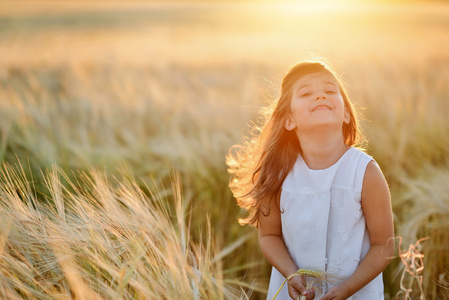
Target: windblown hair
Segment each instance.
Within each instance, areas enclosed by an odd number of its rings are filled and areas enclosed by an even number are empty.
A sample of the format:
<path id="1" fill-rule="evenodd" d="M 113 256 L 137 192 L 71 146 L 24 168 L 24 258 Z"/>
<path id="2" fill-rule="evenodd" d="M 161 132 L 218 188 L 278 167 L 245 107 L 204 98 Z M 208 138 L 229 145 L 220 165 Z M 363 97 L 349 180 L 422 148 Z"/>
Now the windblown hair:
<path id="1" fill-rule="evenodd" d="M 283 78 L 279 97 L 269 106 L 261 109 L 261 113 L 264 118 L 264 125 L 260 127 L 254 126 L 250 137 L 244 137 L 243 145 L 234 145 L 230 150 L 226 160 L 228 171 L 231 175 L 230 187 L 240 207 L 249 211 L 248 217 L 239 219 L 240 225 L 249 224 L 258 227 L 260 214 L 267 216 L 270 212 L 270 202 L 275 201 L 281 190 L 282 184 L 301 152 L 301 145 L 295 132 L 287 130 L 284 126 L 290 112 L 290 104 L 292 96 L 292 85 L 300 78 L 311 73 L 327 73 L 333 76 L 337 82 L 346 107 L 351 115 L 349 124 L 343 123 L 342 131 L 345 144 L 353 147 L 362 141 L 362 136 L 358 123 L 356 112 L 339 77 L 330 67 L 319 61 L 306 61 L 293 66 Z"/>

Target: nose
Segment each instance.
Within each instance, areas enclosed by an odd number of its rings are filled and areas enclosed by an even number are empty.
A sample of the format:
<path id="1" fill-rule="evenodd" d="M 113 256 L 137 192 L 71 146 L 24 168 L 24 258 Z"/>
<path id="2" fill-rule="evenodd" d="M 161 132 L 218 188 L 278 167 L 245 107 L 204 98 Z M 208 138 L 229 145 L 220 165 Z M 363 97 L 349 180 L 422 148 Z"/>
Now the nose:
<path id="1" fill-rule="evenodd" d="M 320 93 L 316 96 L 315 100 L 321 100 L 319 99 L 325 100 L 326 98 L 325 94 L 324 93 Z"/>

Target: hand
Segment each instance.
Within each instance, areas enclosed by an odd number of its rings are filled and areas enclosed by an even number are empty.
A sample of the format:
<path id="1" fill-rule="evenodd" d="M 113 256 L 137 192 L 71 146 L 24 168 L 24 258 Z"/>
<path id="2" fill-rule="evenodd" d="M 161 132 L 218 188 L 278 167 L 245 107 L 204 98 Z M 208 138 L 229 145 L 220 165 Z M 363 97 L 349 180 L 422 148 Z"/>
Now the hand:
<path id="1" fill-rule="evenodd" d="M 306 300 L 310 300 L 314 299 L 315 295 L 315 291 L 313 290 L 307 290 L 305 287 L 306 282 L 304 278 L 301 276 L 294 276 L 287 282 L 288 284 L 288 291 L 291 298 L 297 300 L 295 299 L 300 299 L 300 296 L 304 296 Z"/>
<path id="2" fill-rule="evenodd" d="M 327 294 L 323 296 L 320 300 L 345 300 L 351 296 L 347 290 L 343 285 L 338 285 L 340 286 L 336 286 L 330 289 Z"/>

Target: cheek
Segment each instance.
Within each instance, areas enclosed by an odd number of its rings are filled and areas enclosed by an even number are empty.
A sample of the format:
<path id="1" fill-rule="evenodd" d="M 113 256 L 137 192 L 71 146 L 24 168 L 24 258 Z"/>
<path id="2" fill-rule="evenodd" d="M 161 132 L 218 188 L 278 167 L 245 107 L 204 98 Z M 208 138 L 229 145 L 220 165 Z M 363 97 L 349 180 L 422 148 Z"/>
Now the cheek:
<path id="1" fill-rule="evenodd" d="M 295 121 L 296 122 L 300 122 L 306 118 L 307 118 L 307 114 L 303 113 L 305 112 L 305 109 L 302 107 L 298 105 L 293 108 L 291 113 L 292 117 Z"/>
<path id="2" fill-rule="evenodd" d="M 290 109 L 292 113 L 296 112 L 300 113 L 306 110 L 309 104 L 309 102 L 308 102 L 303 99 L 295 99 L 291 102 L 290 107 Z"/>

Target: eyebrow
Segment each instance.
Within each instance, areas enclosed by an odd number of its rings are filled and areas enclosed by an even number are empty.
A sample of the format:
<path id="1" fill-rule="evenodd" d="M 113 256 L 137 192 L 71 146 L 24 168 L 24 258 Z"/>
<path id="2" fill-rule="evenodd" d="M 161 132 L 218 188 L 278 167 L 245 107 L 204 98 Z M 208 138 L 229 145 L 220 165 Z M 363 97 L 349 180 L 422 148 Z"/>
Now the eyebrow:
<path id="1" fill-rule="evenodd" d="M 305 87 L 307 87 L 311 85 L 309 84 L 304 84 L 306 85 L 302 85 L 296 88 L 298 89 L 295 90 L 299 90 Z"/>
<path id="2" fill-rule="evenodd" d="M 329 84 L 336 86 L 337 88 L 338 86 L 338 85 L 332 82 L 328 81 L 324 83 Z"/>
<path id="3" fill-rule="evenodd" d="M 306 84 L 304 85 L 299 86 L 296 90 L 297 90 L 297 91 L 305 87 L 309 87 L 310 85 L 311 84 Z M 326 81 L 325 84 L 330 84 L 338 88 L 338 85 L 332 82 L 328 81 Z"/>

